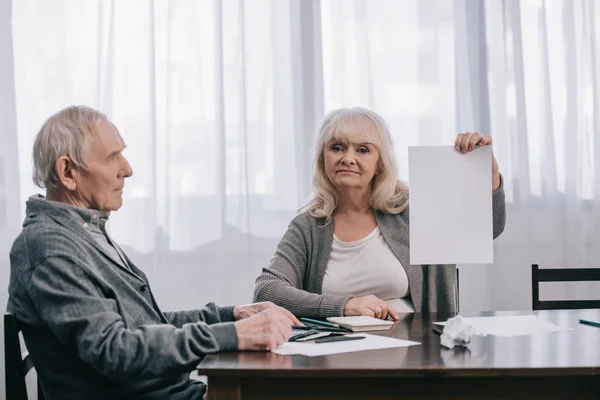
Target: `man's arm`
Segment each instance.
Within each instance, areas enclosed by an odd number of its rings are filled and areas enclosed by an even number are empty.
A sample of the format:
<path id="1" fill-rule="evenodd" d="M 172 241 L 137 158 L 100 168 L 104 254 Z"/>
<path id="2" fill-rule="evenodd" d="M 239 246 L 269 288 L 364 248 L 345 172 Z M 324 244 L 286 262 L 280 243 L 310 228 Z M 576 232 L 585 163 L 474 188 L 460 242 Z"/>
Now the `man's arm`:
<path id="1" fill-rule="evenodd" d="M 235 321 L 234 314 L 234 306 L 220 307 L 213 303 L 209 303 L 203 309 L 189 310 L 185 310 L 165 312 L 164 314 L 168 321 L 173 325 L 180 328 L 184 325 L 190 323 L 202 322 L 210 325 L 223 322 L 230 322 Z"/>
<path id="2" fill-rule="evenodd" d="M 167 324 L 146 325 L 133 330 L 125 327 L 114 300 L 106 298 L 85 270 L 79 266 L 86 261 L 74 254 L 55 254 L 46 258 L 36 266 L 26 284 L 32 299 L 41 317 L 54 334 L 70 351 L 74 351 L 79 358 L 110 379 L 121 381 L 150 377 L 192 370 L 206 354 L 239 348 L 235 326 L 231 322 L 208 324 L 201 322 L 187 324 L 180 328 Z"/>

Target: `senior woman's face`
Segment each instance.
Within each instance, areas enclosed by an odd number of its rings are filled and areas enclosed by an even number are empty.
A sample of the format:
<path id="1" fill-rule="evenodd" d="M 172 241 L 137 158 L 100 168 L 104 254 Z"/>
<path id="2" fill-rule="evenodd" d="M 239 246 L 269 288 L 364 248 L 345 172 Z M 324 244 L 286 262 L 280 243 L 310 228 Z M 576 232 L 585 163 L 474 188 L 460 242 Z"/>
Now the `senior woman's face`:
<path id="1" fill-rule="evenodd" d="M 331 141 L 326 146 L 324 150 L 324 161 L 326 174 L 333 185 L 339 190 L 350 188 L 366 188 L 370 187 L 373 178 L 377 172 L 379 161 L 379 153 L 375 146 L 369 143 L 354 143 L 347 141 Z"/>
<path id="2" fill-rule="evenodd" d="M 122 153 L 126 146 L 116 127 L 108 121 L 103 121 L 98 124 L 96 132 L 93 136 L 87 169 L 79 170 L 76 178 L 78 195 L 90 208 L 105 212 L 118 210 L 122 204 L 122 197 L 125 178 L 131 176 L 133 172 L 130 165 Z"/>

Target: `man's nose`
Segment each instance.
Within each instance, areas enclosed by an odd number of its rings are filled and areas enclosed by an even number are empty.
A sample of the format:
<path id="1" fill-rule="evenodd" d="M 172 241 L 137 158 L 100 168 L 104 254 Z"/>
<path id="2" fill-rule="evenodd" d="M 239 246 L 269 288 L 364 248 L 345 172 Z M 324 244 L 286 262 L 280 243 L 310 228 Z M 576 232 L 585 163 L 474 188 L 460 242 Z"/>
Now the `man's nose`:
<path id="1" fill-rule="evenodd" d="M 133 175 L 133 171 L 131 166 L 128 161 L 124 156 L 123 158 L 123 162 L 124 164 L 121 170 L 123 175 L 123 177 L 127 178 L 132 176 Z"/>

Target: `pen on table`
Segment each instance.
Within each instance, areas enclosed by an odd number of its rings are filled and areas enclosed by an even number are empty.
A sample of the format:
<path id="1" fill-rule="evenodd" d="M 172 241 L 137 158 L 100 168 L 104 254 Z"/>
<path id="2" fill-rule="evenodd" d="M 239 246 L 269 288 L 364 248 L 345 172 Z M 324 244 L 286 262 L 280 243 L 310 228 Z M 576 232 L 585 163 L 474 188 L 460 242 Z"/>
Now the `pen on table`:
<path id="1" fill-rule="evenodd" d="M 293 335 L 287 340 L 290 342 L 294 342 L 299 340 L 319 333 L 318 331 L 312 330 L 308 330 L 310 331 L 305 331 L 301 333 L 294 335 Z"/>
<path id="2" fill-rule="evenodd" d="M 332 342 L 347 341 L 363 339 L 365 339 L 365 336 L 326 336 L 328 337 L 324 337 L 315 339 L 315 343 L 323 343 Z"/>
<path id="3" fill-rule="evenodd" d="M 580 323 L 596 327 L 600 327 L 600 323 L 599 322 L 595 322 L 582 319 L 579 319 L 579 321 Z"/>
<path id="4" fill-rule="evenodd" d="M 293 325 L 295 326 L 292 326 L 292 329 L 301 330 L 311 330 L 315 328 L 308 326 Z"/>
<path id="5" fill-rule="evenodd" d="M 293 331 L 294 330 L 300 330 L 309 331 L 313 330 L 323 332 L 329 332 L 333 334 L 343 334 L 347 333 L 352 332 L 351 330 L 344 328 L 339 328 L 324 326 L 319 326 L 315 324 L 314 325 L 306 326 L 292 326 Z"/>
<path id="6" fill-rule="evenodd" d="M 335 328 L 339 328 L 339 325 L 324 321 L 316 320 L 310 318 L 302 317 L 299 320 L 305 323 L 314 324 L 329 327 Z"/>

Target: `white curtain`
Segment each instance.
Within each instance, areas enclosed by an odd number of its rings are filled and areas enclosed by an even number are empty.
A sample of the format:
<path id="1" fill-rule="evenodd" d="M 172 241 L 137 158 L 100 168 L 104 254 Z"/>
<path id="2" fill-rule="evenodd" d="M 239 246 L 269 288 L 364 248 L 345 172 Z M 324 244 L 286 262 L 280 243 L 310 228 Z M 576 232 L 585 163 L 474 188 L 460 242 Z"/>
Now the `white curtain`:
<path id="1" fill-rule="evenodd" d="M 70 104 L 86 104 L 106 112 L 120 130 L 129 147 L 125 152 L 135 172 L 126 184 L 123 208 L 111 217 L 110 230 L 116 241 L 148 272 L 164 308 L 197 306 L 211 300 L 223 303 L 251 302 L 254 279 L 268 260 L 278 239 L 307 193 L 309 171 L 304 159 L 306 151 L 296 151 L 305 136 L 296 105 L 302 99 L 295 81 L 298 38 L 293 28 L 300 24 L 293 20 L 298 2 L 258 0 L 246 1 L 48 1 L 27 0 L 13 2 L 14 83 L 16 95 L 18 152 L 14 149 L 12 162 L 19 177 L 19 207 L 8 211 L 22 217 L 24 200 L 32 193 L 39 192 L 31 183 L 31 148 L 36 131 L 51 113 Z"/>
<path id="2" fill-rule="evenodd" d="M 506 232 L 496 241 L 494 265 L 461 266 L 461 309 L 468 311 L 492 309 L 526 309 L 530 307 L 530 263 L 537 262 L 543 266 L 600 266 L 598 239 L 600 184 L 600 87 L 598 73 L 600 7 L 591 0 L 490 0 L 483 2 L 464 0 L 353 0 L 219 0 L 137 1 L 20 0 L 0 2 L 0 114 L 2 118 L 0 160 L 0 227 L 1 305 L 5 304 L 9 246 L 20 229 L 26 197 L 40 191 L 31 185 L 31 146 L 39 127 L 50 114 L 70 104 L 87 104 L 108 113 L 129 145 L 126 153 L 135 171 L 127 183 L 123 208 L 111 217 L 111 234 L 149 275 L 163 308 L 195 307 L 211 300 L 229 304 L 251 301 L 254 279 L 271 256 L 289 221 L 310 194 L 310 172 L 315 125 L 325 112 L 335 107 L 361 105 L 375 109 L 389 121 L 395 141 L 401 179 L 407 179 L 407 146 L 452 144 L 457 131 L 478 131 L 492 134 L 507 193 L 508 217 Z M 561 285 L 541 294 L 572 296 L 599 293 L 584 285 Z"/>
<path id="3" fill-rule="evenodd" d="M 495 262 L 491 265 L 461 266 L 461 310 L 530 309 L 530 264 L 535 262 L 544 267 L 600 267 L 600 26 L 600 7 L 595 0 L 351 0 L 89 0 L 0 0 L 0 309 L 6 305 L 10 245 L 20 230 L 26 197 L 40 191 L 31 184 L 31 148 L 37 130 L 50 114 L 71 104 L 86 104 L 108 113 L 128 143 L 127 155 L 135 171 L 127 183 L 123 208 L 111 217 L 111 234 L 149 275 L 158 299 L 165 309 L 195 307 L 209 301 L 231 304 L 251 301 L 254 279 L 271 256 L 280 237 L 298 208 L 310 196 L 310 173 L 315 125 L 325 112 L 336 107 L 361 105 L 375 109 L 389 121 L 394 137 L 401 179 L 407 179 L 407 146 L 452 144 L 457 131 L 479 131 L 492 134 L 507 194 L 508 221 L 504 234 L 495 241 Z M 542 297 L 597 298 L 600 288 L 591 284 L 560 284 L 542 286 Z"/>
<path id="4" fill-rule="evenodd" d="M 487 1 L 485 10 L 487 61 L 487 83 L 491 132 L 498 132 L 495 150 L 502 163 L 508 202 L 508 222 L 506 232 L 498 241 L 495 265 L 489 269 L 489 287 L 492 306 L 498 310 L 530 307 L 530 263 L 539 263 L 541 267 L 600 267 L 600 4 L 593 0 L 536 0 L 520 1 L 508 0 L 503 2 Z M 557 298 L 599 299 L 600 287 L 597 283 L 542 284 L 540 292 L 541 298 Z"/>

